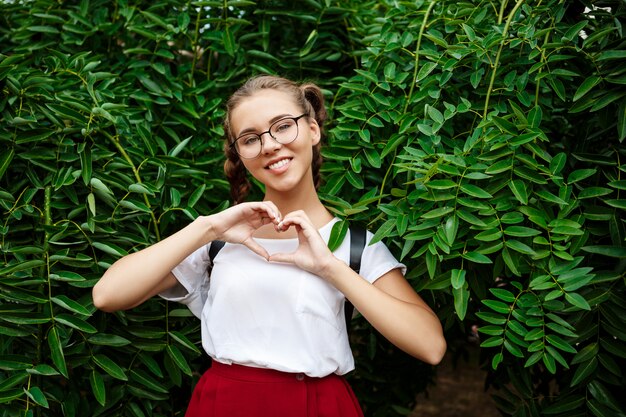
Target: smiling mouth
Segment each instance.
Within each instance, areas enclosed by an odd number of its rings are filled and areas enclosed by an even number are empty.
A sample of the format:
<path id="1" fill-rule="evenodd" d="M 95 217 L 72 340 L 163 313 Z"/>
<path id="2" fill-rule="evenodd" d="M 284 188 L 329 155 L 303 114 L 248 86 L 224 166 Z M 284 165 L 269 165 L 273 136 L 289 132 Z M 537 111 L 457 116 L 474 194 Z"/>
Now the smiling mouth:
<path id="1" fill-rule="evenodd" d="M 282 167 L 287 164 L 291 161 L 291 158 L 284 158 L 286 159 L 282 159 L 265 167 L 265 169 L 277 169 Z"/>

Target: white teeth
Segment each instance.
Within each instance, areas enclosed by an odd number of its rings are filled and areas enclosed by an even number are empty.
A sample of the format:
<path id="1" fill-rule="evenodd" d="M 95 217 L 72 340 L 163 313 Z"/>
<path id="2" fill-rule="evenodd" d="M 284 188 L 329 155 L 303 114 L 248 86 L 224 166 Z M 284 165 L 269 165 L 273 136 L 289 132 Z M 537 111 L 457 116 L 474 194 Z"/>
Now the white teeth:
<path id="1" fill-rule="evenodd" d="M 282 160 L 281 160 L 268 166 L 269 169 L 276 169 L 281 167 L 287 164 L 290 160 L 288 159 L 284 159 Z"/>

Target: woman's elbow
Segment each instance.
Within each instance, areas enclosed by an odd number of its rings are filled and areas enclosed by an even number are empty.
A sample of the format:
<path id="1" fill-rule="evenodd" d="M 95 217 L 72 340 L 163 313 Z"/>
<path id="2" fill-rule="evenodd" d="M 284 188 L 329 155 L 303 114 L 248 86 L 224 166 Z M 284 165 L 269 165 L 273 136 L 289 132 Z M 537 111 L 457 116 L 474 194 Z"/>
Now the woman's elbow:
<path id="1" fill-rule="evenodd" d="M 92 300 L 95 307 L 99 310 L 110 313 L 120 310 L 115 305 L 115 297 L 111 296 L 107 290 L 106 292 L 106 288 L 101 288 L 104 286 L 99 282 L 92 288 Z"/>
<path id="2" fill-rule="evenodd" d="M 438 365 L 442 360 L 445 355 L 447 348 L 447 344 L 445 339 L 442 335 L 433 345 L 429 350 L 424 360 L 427 363 L 434 366 Z"/>

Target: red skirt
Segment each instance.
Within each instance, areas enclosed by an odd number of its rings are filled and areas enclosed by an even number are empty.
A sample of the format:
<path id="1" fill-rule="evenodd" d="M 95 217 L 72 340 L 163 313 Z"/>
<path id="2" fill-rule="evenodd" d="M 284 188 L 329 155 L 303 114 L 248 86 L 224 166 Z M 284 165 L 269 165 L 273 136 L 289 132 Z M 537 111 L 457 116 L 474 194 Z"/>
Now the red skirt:
<path id="1" fill-rule="evenodd" d="M 273 370 L 237 365 L 226 365 L 213 360 L 211 368 L 205 372 L 194 389 L 185 417 L 363 417 L 362 411 L 352 390 L 343 377 L 334 374 L 321 378 L 315 378 L 300 374 L 285 373 Z"/>

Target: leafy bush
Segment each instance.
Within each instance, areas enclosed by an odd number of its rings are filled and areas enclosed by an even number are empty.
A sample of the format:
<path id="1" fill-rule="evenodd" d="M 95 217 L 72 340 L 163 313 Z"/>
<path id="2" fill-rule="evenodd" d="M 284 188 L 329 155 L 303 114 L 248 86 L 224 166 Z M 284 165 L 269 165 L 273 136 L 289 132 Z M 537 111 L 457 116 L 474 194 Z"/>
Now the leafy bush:
<path id="1" fill-rule="evenodd" d="M 283 2 L 279 1 L 177 2 L 3 2 L 0 29 L 0 202 L 3 214 L 0 230 L 3 265 L 0 275 L 0 415 L 123 415 L 150 416 L 181 415 L 195 379 L 207 364 L 200 352 L 198 322 L 182 307 L 154 299 L 133 310 L 109 315 L 94 311 L 89 289 L 116 258 L 159 240 L 199 215 L 222 209 L 227 203 L 227 185 L 222 178 L 222 105 L 225 97 L 251 73 L 267 72 L 314 80 L 326 88 L 332 117 L 330 143 L 325 149 L 323 201 L 343 218 L 368 224 L 409 266 L 408 278 L 440 315 L 450 337 L 460 337 L 472 323 L 479 322 L 501 411 L 508 415 L 622 415 L 626 329 L 624 318 L 624 221 L 623 139 L 626 135 L 626 52 L 622 30 L 624 3 L 609 0 L 586 12 L 583 3 L 547 1 L 539 4 L 467 2 Z M 415 392 L 426 388 L 431 370 L 394 350 L 361 321 L 356 321 L 353 336 L 359 369 L 351 378 L 369 415 L 395 415 L 409 411 Z M 338 225 L 331 244 L 346 230 Z"/>
<path id="2" fill-rule="evenodd" d="M 384 19 L 372 21 L 365 33 L 371 41 L 361 57 L 363 66 L 341 84 L 335 98 L 337 123 L 328 157 L 345 163 L 330 174 L 327 201 L 349 219 L 365 221 L 377 228 L 375 238 L 388 240 L 411 267 L 408 277 L 417 289 L 434 291 L 436 309 L 451 333 L 461 322 L 465 328 L 478 319 L 486 353 L 495 372 L 489 379 L 498 389 L 498 408 L 507 415 L 623 415 L 625 404 L 619 393 L 624 384 L 624 283 L 625 259 L 623 211 L 626 207 L 622 141 L 626 136 L 626 52 L 621 23 L 624 19 L 624 5 L 617 2 L 595 3 L 602 7 L 586 11 L 582 3 L 549 1 L 534 6 L 521 1 L 497 9 L 489 2 L 432 2 L 404 3 L 388 10 Z M 364 191 L 358 200 L 341 199 L 349 186 Z"/>

